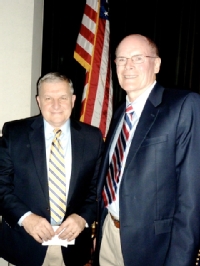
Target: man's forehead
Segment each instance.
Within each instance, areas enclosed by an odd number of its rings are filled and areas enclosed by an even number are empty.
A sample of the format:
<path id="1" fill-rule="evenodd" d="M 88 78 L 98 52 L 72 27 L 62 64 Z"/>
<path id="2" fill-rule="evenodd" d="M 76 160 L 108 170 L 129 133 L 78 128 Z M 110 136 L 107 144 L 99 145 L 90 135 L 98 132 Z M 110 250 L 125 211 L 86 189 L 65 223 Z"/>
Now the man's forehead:
<path id="1" fill-rule="evenodd" d="M 54 93 L 59 94 L 70 94 L 71 92 L 69 84 L 67 82 L 59 81 L 58 82 L 50 81 L 51 82 L 46 82 L 42 83 L 40 88 L 39 90 L 39 94 L 41 94 L 45 95 L 51 93 L 56 94 Z"/>
<path id="2" fill-rule="evenodd" d="M 148 53 L 151 49 L 151 48 L 148 44 L 147 42 L 141 42 L 133 41 L 131 42 L 125 42 L 120 44 L 117 50 L 117 53 L 115 54 L 119 55 L 121 53 L 126 53 L 131 54 L 129 53 L 141 54 L 147 51 Z"/>
<path id="3" fill-rule="evenodd" d="M 64 89 L 66 88 L 68 90 L 70 86 L 69 85 L 66 81 L 46 81 L 41 84 L 41 88 L 46 88 L 44 89 L 49 88 L 64 88 Z"/>

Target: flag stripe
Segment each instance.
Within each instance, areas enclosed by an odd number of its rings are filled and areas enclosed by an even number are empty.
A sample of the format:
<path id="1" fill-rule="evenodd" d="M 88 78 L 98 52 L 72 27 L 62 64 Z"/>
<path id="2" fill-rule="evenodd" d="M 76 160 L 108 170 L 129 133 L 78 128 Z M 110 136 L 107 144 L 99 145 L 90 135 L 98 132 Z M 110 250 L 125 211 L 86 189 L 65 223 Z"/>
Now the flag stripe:
<path id="1" fill-rule="evenodd" d="M 90 68 L 90 66 L 91 57 L 81 46 L 80 47 L 77 43 L 76 48 L 76 52 L 74 53 L 74 57 L 88 72 Z"/>
<path id="2" fill-rule="evenodd" d="M 86 3 L 86 9 L 88 5 L 90 7 L 94 10 L 96 10 L 97 13 L 98 9 L 98 1 L 100 0 L 87 0 Z"/>
<path id="3" fill-rule="evenodd" d="M 104 55 L 109 54 L 109 41 L 107 35 L 108 34 L 109 36 L 109 22 L 102 19 L 100 24 L 99 22 L 99 31 L 105 30 L 104 41 L 104 42 L 102 54 L 102 58 L 100 67 L 100 71 L 99 76 L 101 77 L 99 80 L 96 98 L 94 106 L 94 110 L 92 118 L 92 124 L 93 124 L 100 127 L 104 136 L 105 136 L 108 128 L 107 123 L 110 124 L 110 122 L 112 114 L 112 90 L 110 90 L 110 61 L 108 56 L 104 56 Z M 110 113 L 108 115 L 108 111 L 109 109 Z"/>
<path id="4" fill-rule="evenodd" d="M 101 118 L 99 126 L 100 127 L 105 137 L 106 133 L 108 130 L 112 115 L 112 99 L 113 95 L 109 85 L 110 83 L 110 68 L 108 68 L 108 70 L 106 80 L 106 85 L 104 95 L 102 110 L 101 114 Z"/>
<path id="5" fill-rule="evenodd" d="M 88 46 L 89 44 L 92 48 L 93 47 L 92 43 L 93 45 L 95 37 L 95 33 L 92 33 L 86 26 L 82 24 L 80 32 L 81 38 L 76 42 L 78 42 L 81 47 L 84 44 L 84 48 L 85 46 L 87 51 L 87 46 L 83 43 L 85 42 L 87 43 L 89 42 Z M 84 41 L 82 38 L 85 38 Z M 92 51 L 91 53 L 89 54 L 92 55 Z M 91 48 L 91 51 L 93 50 Z M 82 39 L 82 43 L 81 41 Z"/>
<path id="6" fill-rule="evenodd" d="M 103 38 L 106 36 L 101 33 L 105 31 L 105 20 L 100 20 L 97 35 L 98 42 L 96 44 L 96 50 L 99 52 L 96 52 L 96 57 L 93 58 L 98 62 L 94 62 L 96 67 L 94 75 L 94 79 L 97 80 L 96 87 L 97 87 L 95 100 L 94 103 L 94 111 L 91 115 L 91 119 L 93 125 L 94 122 L 96 126 L 99 126 L 100 120 L 101 120 L 102 106 L 104 98 L 105 92 L 105 85 L 107 73 L 108 59 L 108 57 L 104 57 L 105 52 L 107 44 L 107 38 Z M 102 45 L 103 42 L 103 47 Z"/>
<path id="7" fill-rule="evenodd" d="M 103 94 L 104 96 L 104 91 L 105 87 L 103 83 L 99 85 L 99 79 L 101 83 L 102 82 L 105 82 L 105 77 L 103 72 L 100 76 L 100 71 L 104 72 L 102 71 L 106 68 L 103 66 L 102 68 L 101 64 L 107 59 L 102 58 L 102 55 L 104 47 L 104 35 L 101 33 L 105 31 L 105 20 L 100 20 L 99 22 L 97 34 L 97 39 L 96 43 L 95 48 L 94 58 L 91 70 L 91 75 L 92 79 L 90 81 L 90 85 L 88 93 L 88 98 L 85 110 L 85 114 L 84 121 L 85 122 L 89 124 L 92 124 L 98 127 L 100 122 L 101 117 L 99 117 L 101 114 L 102 109 L 101 106 L 103 101 L 102 96 Z M 99 87 L 101 87 L 101 89 L 99 92 Z"/>
<path id="8" fill-rule="evenodd" d="M 74 55 L 75 59 L 86 69 L 86 79 L 84 88 L 82 101 L 81 116 L 80 120 L 86 123 L 99 127 L 104 137 L 106 136 L 112 115 L 112 99 L 113 95 L 112 88 L 112 80 L 109 51 L 109 41 L 110 33 L 109 26 L 108 13 L 105 8 L 107 5 L 107 1 L 93 0 L 87 0 L 82 21 L 82 23 Z M 103 13 L 103 17 L 99 17 L 101 7 L 101 16 Z"/>
<path id="9" fill-rule="evenodd" d="M 83 53 L 87 52 L 85 53 L 89 54 L 90 57 L 90 61 L 88 61 L 89 65 L 91 62 L 91 56 L 93 53 L 93 45 L 91 45 L 91 44 L 88 40 L 83 37 L 85 36 L 80 35 L 80 37 L 77 43 L 83 50 L 82 53 Z M 78 52 L 80 52 L 79 50 Z M 85 55 L 84 53 L 83 55 Z"/>
<path id="10" fill-rule="evenodd" d="M 95 25 L 98 14 L 97 11 L 98 10 L 98 6 L 97 4 L 93 6 L 91 6 L 87 4 L 86 3 L 85 11 L 83 17 L 83 21 L 81 22 L 86 25 L 86 26 L 88 25 L 92 25 L 92 20 L 94 23 Z M 92 26 L 91 28 L 89 26 L 89 30 L 90 29 L 94 28 L 93 29 L 96 29 Z M 85 24 L 85 21 L 87 21 L 90 23 L 86 24 L 88 23 Z M 90 30 L 94 33 L 95 33 L 95 30 L 93 31 L 94 30 Z M 90 22 L 88 20 L 91 20 Z"/>
<path id="11" fill-rule="evenodd" d="M 90 69 L 94 47 L 95 36 L 96 32 L 96 27 L 97 13 L 98 3 L 95 1 L 91 0 L 87 0 L 85 8 L 81 26 L 79 35 L 78 37 L 76 46 L 74 54 L 74 57 L 88 72 Z"/>

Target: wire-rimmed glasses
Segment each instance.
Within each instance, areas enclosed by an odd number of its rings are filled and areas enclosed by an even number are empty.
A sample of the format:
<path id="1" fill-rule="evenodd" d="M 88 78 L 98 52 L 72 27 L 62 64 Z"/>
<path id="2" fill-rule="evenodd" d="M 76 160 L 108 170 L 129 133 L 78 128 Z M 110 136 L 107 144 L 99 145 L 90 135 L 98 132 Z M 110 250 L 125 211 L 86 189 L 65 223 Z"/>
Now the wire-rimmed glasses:
<path id="1" fill-rule="evenodd" d="M 131 59 L 131 62 L 134 64 L 140 64 L 144 62 L 145 60 L 145 58 L 159 58 L 156 56 L 146 56 L 141 54 L 139 55 L 135 55 L 129 58 L 125 57 L 116 57 L 115 62 L 117 66 L 122 66 L 126 65 L 128 59 Z"/>

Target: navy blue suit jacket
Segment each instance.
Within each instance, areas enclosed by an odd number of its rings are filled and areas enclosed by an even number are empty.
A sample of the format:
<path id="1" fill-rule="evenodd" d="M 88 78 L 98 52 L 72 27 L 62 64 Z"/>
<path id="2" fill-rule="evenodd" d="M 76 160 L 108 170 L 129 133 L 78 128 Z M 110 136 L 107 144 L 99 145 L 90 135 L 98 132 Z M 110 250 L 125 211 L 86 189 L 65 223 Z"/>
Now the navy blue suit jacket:
<path id="1" fill-rule="evenodd" d="M 182 90 L 165 89 L 157 83 L 150 94 L 147 100 L 142 113 L 133 138 L 127 159 L 120 187 L 120 199 L 119 208 L 121 245 L 125 266 L 194 266 L 199 246 L 200 218 L 200 163 L 199 159 L 200 155 L 200 95 Z M 99 211 L 99 231 L 97 244 L 101 238 L 101 228 L 105 215 L 106 210 L 103 206 L 101 195 L 109 162 L 109 151 L 112 140 L 119 122 L 125 110 L 125 104 L 123 104 L 114 115 L 106 143 L 104 159 L 102 161 L 101 170 L 98 187 Z"/>
<path id="2" fill-rule="evenodd" d="M 34 240 L 24 229 L 18 225 L 18 221 L 23 214 L 29 211 L 46 218 L 50 222 L 50 212 L 46 158 L 43 117 L 39 116 L 26 119 L 5 123 L 3 130 L 3 137 L 0 149 L 0 196 L 3 201 L 2 205 L 3 219 L 1 242 L 1 256 L 15 265 L 26 266 L 41 266 L 44 260 L 47 247 L 42 245 Z M 102 149 L 103 140 L 100 130 L 94 127 L 78 122 L 71 120 L 70 124 L 71 132 L 72 158 L 72 170 L 65 218 L 71 214 L 75 213 L 82 216 L 90 226 L 96 220 L 96 187 L 97 175 Z M 66 265 L 83 265 L 90 258 L 91 242 L 91 235 L 90 228 L 85 228 L 75 241 L 75 246 L 70 245 L 66 248 L 62 248 L 63 255 Z"/>

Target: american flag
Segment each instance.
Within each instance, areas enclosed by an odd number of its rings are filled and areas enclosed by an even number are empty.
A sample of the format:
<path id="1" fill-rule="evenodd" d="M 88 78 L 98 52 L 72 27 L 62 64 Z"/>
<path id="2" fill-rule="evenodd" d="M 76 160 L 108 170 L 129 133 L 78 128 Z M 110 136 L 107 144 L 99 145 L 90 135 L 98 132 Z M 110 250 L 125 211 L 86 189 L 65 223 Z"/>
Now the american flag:
<path id="1" fill-rule="evenodd" d="M 111 72 L 109 43 L 110 33 L 108 11 L 108 4 L 106 0 L 86 0 L 86 4 L 79 34 L 77 40 L 74 57 L 86 70 L 86 77 L 82 101 L 81 116 L 80 120 L 86 123 L 99 127 L 104 137 L 106 137 L 112 114 L 112 110 L 113 92 Z"/>

